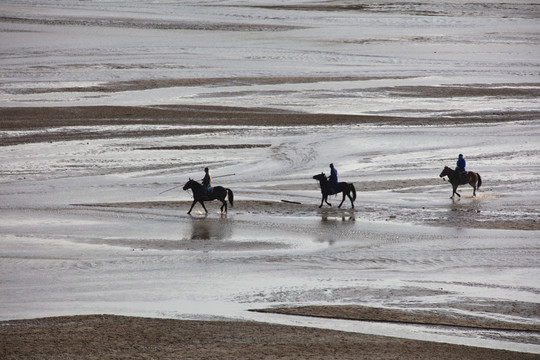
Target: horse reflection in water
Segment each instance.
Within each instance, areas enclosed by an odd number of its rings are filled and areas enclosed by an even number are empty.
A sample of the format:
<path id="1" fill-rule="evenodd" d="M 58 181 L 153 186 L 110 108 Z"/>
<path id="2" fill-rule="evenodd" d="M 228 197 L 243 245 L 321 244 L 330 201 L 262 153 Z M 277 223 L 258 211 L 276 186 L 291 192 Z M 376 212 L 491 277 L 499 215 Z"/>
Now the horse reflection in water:
<path id="1" fill-rule="evenodd" d="M 351 211 L 346 211 L 342 213 L 335 211 L 336 212 L 322 211 L 321 214 L 321 222 L 324 224 L 330 224 L 336 222 L 340 220 L 343 222 L 352 222 L 356 221 L 355 213 L 354 210 L 349 210 Z"/>
<path id="2" fill-rule="evenodd" d="M 219 241 L 229 239 L 232 235 L 232 224 L 225 219 L 215 219 L 197 218 L 193 218 L 191 225 L 191 233 L 190 240 L 215 240 Z"/>

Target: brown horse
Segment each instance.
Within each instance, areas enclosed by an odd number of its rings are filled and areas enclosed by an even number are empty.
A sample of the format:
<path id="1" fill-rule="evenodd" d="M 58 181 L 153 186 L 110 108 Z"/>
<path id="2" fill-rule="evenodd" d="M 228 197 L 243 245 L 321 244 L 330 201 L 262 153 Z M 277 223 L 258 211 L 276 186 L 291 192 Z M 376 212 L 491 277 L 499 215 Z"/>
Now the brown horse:
<path id="1" fill-rule="evenodd" d="M 230 189 L 219 186 L 213 187 L 212 191 L 208 194 L 204 188 L 203 185 L 194 180 L 190 179 L 183 187 L 183 190 L 192 189 L 194 199 L 192 204 L 188 212 L 190 214 L 194 206 L 199 201 L 207 214 L 208 212 L 204 204 L 204 201 L 218 200 L 222 202 L 221 211 L 227 213 L 227 204 L 226 199 L 227 195 L 231 206 L 233 206 L 233 193 Z"/>
<path id="2" fill-rule="evenodd" d="M 325 174 L 321 173 L 312 177 L 314 179 L 319 181 L 322 195 L 322 199 L 319 208 L 321 207 L 325 201 L 329 206 L 333 206 L 328 202 L 328 196 L 334 194 L 343 193 L 343 197 L 341 202 L 338 208 L 340 208 L 345 200 L 346 196 L 350 199 L 352 208 L 354 208 L 354 202 L 356 199 L 356 191 L 354 186 L 352 183 L 340 182 L 334 187 L 330 187 L 330 184 Z"/>
<path id="3" fill-rule="evenodd" d="M 450 182 L 453 188 L 453 192 L 451 198 L 453 198 L 456 193 L 460 198 L 461 196 L 457 191 L 458 186 L 461 185 L 470 184 L 473 188 L 473 196 L 476 196 L 476 190 L 479 189 L 482 184 L 482 180 L 479 174 L 471 171 L 468 171 L 466 175 L 462 177 L 454 170 L 446 166 L 441 173 L 440 177 L 448 176 Z"/>

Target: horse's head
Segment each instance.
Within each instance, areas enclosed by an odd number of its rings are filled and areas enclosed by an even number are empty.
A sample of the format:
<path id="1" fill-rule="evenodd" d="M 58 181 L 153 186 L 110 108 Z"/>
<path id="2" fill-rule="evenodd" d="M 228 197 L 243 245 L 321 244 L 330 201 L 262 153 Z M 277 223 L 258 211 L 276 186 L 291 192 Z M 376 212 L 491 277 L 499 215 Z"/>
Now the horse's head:
<path id="1" fill-rule="evenodd" d="M 186 190 L 192 188 L 194 181 L 193 179 L 189 178 L 188 182 L 183 186 L 183 190 Z"/>
<path id="2" fill-rule="evenodd" d="M 326 176 L 323 171 L 321 174 L 314 175 L 313 178 L 314 179 L 320 181 L 326 180 Z"/>
<path id="3" fill-rule="evenodd" d="M 440 174 L 441 179 L 442 177 L 451 175 L 453 172 L 454 171 L 447 166 L 446 165 Z"/>

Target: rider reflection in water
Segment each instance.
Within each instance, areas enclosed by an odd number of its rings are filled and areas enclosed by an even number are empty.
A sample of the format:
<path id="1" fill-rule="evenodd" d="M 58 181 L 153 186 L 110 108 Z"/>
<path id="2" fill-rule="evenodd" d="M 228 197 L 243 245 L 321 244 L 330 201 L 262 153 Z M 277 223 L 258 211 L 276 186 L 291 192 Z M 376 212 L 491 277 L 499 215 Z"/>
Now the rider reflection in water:
<path id="1" fill-rule="evenodd" d="M 328 166 L 330 166 L 330 175 L 328 179 L 329 180 L 329 184 L 331 188 L 335 188 L 337 185 L 338 184 L 337 169 L 335 169 L 333 163 L 332 163 Z"/>
<path id="2" fill-rule="evenodd" d="M 211 175 L 207 166 L 204 170 L 206 172 L 202 181 L 202 185 L 203 185 L 207 193 L 210 193 L 211 183 Z"/>

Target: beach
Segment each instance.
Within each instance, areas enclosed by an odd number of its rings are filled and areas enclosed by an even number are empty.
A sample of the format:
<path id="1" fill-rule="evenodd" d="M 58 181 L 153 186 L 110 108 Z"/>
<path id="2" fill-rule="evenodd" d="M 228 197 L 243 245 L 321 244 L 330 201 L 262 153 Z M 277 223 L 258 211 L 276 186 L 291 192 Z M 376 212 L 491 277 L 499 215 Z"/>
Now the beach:
<path id="1" fill-rule="evenodd" d="M 41 0 L 32 4 L 14 0 L 1 5 L 0 29 L 3 39 L 0 102 L 0 356 L 6 359 L 180 358 L 191 359 L 437 359 L 535 359 L 540 355 L 540 263 L 538 239 L 540 231 L 540 112 L 539 108 L 537 5 L 521 2 L 494 2 L 484 6 L 463 2 L 327 3 L 266 1 L 256 5 L 233 1 L 185 2 L 78 2 Z M 220 201 L 205 202 L 208 213 L 197 203 L 188 216 L 194 192 L 181 190 L 188 179 L 202 180 L 204 167 L 210 167 L 214 185 L 231 189 L 227 213 L 220 212 Z M 439 176 L 446 165 L 453 169 L 459 153 L 466 155 L 467 169 L 481 175 L 482 183 L 474 197 L 471 185 L 460 186 L 454 198 L 448 178 Z M 333 195 L 322 205 L 320 185 L 312 176 L 329 172 L 330 162 L 337 168 L 339 180 L 354 185 L 355 201 Z"/>

